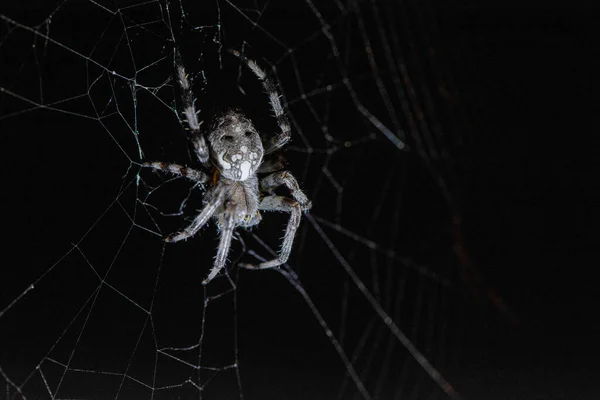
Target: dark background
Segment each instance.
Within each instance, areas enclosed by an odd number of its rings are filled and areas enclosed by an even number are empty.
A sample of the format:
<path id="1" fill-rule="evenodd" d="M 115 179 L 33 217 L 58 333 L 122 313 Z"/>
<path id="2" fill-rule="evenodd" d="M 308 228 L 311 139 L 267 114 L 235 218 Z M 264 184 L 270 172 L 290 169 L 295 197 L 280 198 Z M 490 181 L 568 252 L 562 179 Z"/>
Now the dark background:
<path id="1" fill-rule="evenodd" d="M 564 5 L 516 5 L 503 2 L 503 6 L 465 7 L 459 11 L 444 9 L 440 30 L 448 32 L 442 39 L 450 47 L 457 84 L 463 91 L 475 128 L 472 179 L 466 186 L 469 239 L 487 278 L 491 280 L 520 317 L 523 325 L 507 336 L 515 347 L 494 343 L 496 357 L 490 357 L 480 364 L 481 376 L 490 372 L 486 364 L 491 358 L 497 361 L 496 379 L 528 389 L 530 398 L 594 398 L 598 392 L 597 382 L 598 370 L 594 360 L 599 351 L 596 340 L 600 326 L 595 316 L 596 310 L 594 267 L 599 259 L 595 243 L 598 233 L 597 205 L 599 189 L 596 177 L 598 173 L 595 103 L 594 99 L 597 86 L 595 75 L 598 63 L 596 8 Z"/>
<path id="2" fill-rule="evenodd" d="M 599 64 L 597 43 L 599 10 L 595 5 L 499 3 L 482 6 L 477 2 L 424 2 L 427 17 L 420 25 L 436 55 L 436 66 L 423 68 L 451 78 L 454 83 L 447 110 L 439 119 L 451 138 L 448 149 L 455 160 L 457 183 L 452 186 L 464 223 L 465 240 L 483 281 L 468 285 L 453 271 L 461 301 L 448 300 L 454 317 L 443 372 L 465 399 L 592 399 L 599 395 L 597 295 L 598 183 L 596 93 Z M 106 134 L 84 134 L 99 129 L 96 121 L 87 122 L 63 113 L 40 110 L 0 120 L 0 145 L 4 165 L 2 177 L 6 256 L 1 275 L 0 310 L 54 263 L 92 225 L 98 211 L 115 199 L 115 192 L 101 189 L 121 181 L 129 162 L 115 155 L 115 145 Z M 245 394 L 287 398 L 330 398 L 337 392 L 329 387 L 344 371 L 335 355 L 320 352 L 331 347 L 301 298 L 290 298 L 290 286 L 276 274 L 258 276 L 243 272 L 238 294 L 242 375 Z M 392 151 L 389 144 L 380 140 L 351 160 L 365 165 L 347 185 L 347 211 L 359 207 L 358 184 L 372 178 L 373 193 L 385 179 L 373 176 L 383 155 L 394 154 L 408 182 L 391 191 L 385 207 L 390 211 L 399 192 L 411 190 L 405 222 L 417 221 L 398 238 L 400 252 L 424 262 L 436 262 L 423 255 L 435 250 L 451 258 L 452 237 L 447 206 L 417 153 Z M 60 277 L 42 285 L 54 302 L 44 303 L 44 296 L 0 319 L 0 331 L 9 332 L 0 367 L 33 371 L 15 348 L 28 348 L 33 354 L 41 332 L 64 326 L 51 319 L 52 310 L 88 296 L 81 289 L 91 277 L 66 259 Z M 325 248 L 311 228 L 306 228 L 299 263 L 308 292 L 332 308 L 322 312 L 332 316 L 344 295 L 335 286 L 336 274 L 307 272 L 307 266 L 319 264 Z M 12 77 L 29 82 L 18 86 L 18 94 L 33 99 L 40 73 L 24 47 L 8 40 L 0 47 L 2 87 L 9 88 Z M 335 221 L 334 196 L 314 182 L 325 159 L 317 154 L 311 164 L 292 151 L 289 165 L 308 165 L 304 171 L 294 171 L 317 199 L 314 214 Z M 173 299 L 173 306 L 155 312 L 185 315 L 206 297 L 195 285 L 181 286 L 182 277 L 198 282 L 205 271 L 192 273 L 181 267 L 161 277 L 162 288 L 175 287 L 188 304 Z M 115 333 L 121 323 L 139 316 L 115 315 L 114 300 L 104 299 L 106 318 L 95 318 L 97 338 L 90 338 L 89 355 L 116 348 L 125 339 Z M 128 226 L 121 217 L 96 228 L 99 243 L 107 248 L 91 263 L 101 265 L 116 254 Z M 60 91 L 81 94 L 86 72 L 74 68 L 71 80 L 53 79 L 51 68 L 42 69 L 49 96 Z M 127 262 L 155 265 L 161 254 L 160 240 L 140 237 Z M 170 142 L 144 143 L 153 158 L 180 159 L 185 140 L 180 136 Z M 28 24 L 49 11 L 24 2 L 0 13 Z M 209 333 L 222 342 L 224 351 L 231 351 L 231 327 L 222 322 L 211 324 Z M 74 30 L 108 26 L 105 20 L 88 18 L 83 8 L 79 19 L 69 15 Z M 308 21 L 310 15 L 273 4 L 268 9 L 282 13 L 281 25 L 292 24 L 285 16 Z M 28 108 L 11 96 L 1 96 L 0 114 Z M 493 288 L 516 319 L 512 320 L 485 296 L 487 287 Z M 76 48 L 78 40 L 54 22 L 56 39 Z M 151 276 L 146 283 L 136 271 L 117 280 L 141 286 L 154 284 Z M 185 244 L 177 256 L 191 261 L 196 257 L 194 246 Z M 252 49 L 268 60 L 277 50 L 256 45 Z M 311 126 L 312 118 L 301 110 L 295 113 L 299 125 Z M 146 124 L 167 131 L 174 125 L 148 118 Z M 69 59 L 55 61 L 50 54 L 44 63 L 69 68 Z M 176 230 L 182 220 L 164 222 L 164 231 Z M 117 360 L 101 360 L 95 368 L 108 370 Z M 130 132 L 117 140 L 134 150 Z M 312 67 L 299 67 L 305 77 L 321 64 L 315 59 Z M 343 168 L 349 160 L 337 158 L 331 169 Z M 363 323 L 363 319 L 346 321 L 348 331 Z M 432 85 L 426 72 L 416 84 Z M 180 44 L 192 54 L 194 45 L 182 39 Z M 167 250 L 165 265 L 178 264 Z M 13 38 L 4 22 L 1 37 Z M 417 309 L 416 300 L 408 298 L 406 307 Z M 109 131 L 117 131 L 118 122 L 108 121 Z M 417 3 L 407 2 L 406 10 L 420 9 Z M 352 242 L 339 247 L 351 255 Z M 225 31 L 231 43 L 239 32 Z M 383 244 L 385 232 L 371 238 Z M 209 244 L 205 259 L 210 260 L 213 244 Z M 215 68 L 199 63 L 189 68 Z M 190 327 L 197 325 L 197 316 L 189 319 Z M 47 351 L 51 344 L 41 343 L 40 351 Z M 256 338 L 269 334 L 261 346 Z M 359 221 L 351 230 L 362 233 Z M 423 44 L 417 31 L 415 45 Z M 434 99 L 444 109 L 444 99 Z M 120 229 L 112 238 L 115 223 Z M 452 110 L 463 113 L 457 119 Z"/>

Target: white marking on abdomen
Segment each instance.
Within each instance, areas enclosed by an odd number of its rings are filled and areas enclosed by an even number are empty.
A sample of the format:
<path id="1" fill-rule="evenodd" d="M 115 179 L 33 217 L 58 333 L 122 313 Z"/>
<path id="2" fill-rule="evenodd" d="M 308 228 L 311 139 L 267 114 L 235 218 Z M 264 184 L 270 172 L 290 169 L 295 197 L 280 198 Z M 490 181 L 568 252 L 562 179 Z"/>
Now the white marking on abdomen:
<path id="1" fill-rule="evenodd" d="M 240 164 L 241 176 L 241 180 L 244 180 L 248 178 L 250 174 L 251 164 L 249 161 L 244 161 Z"/>
<path id="2" fill-rule="evenodd" d="M 219 163 L 223 168 L 224 169 L 229 169 L 231 168 L 231 164 L 224 160 L 224 158 L 223 158 L 226 152 L 227 151 L 224 151 L 218 155 L 218 159 Z"/>

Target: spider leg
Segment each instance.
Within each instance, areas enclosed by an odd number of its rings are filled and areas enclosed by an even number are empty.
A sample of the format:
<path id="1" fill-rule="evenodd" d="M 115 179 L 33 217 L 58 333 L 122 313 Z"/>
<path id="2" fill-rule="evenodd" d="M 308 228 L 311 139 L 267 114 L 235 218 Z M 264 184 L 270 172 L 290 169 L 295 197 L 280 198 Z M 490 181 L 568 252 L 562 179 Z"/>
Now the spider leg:
<path id="1" fill-rule="evenodd" d="M 270 154 L 283 146 L 291 139 L 291 127 L 280 100 L 280 96 L 275 86 L 266 73 L 255 61 L 247 58 L 242 54 L 239 51 L 231 49 L 230 52 L 244 62 L 248 67 L 261 82 L 268 96 L 276 119 L 280 130 L 281 131 L 265 143 L 265 154 Z"/>
<path id="2" fill-rule="evenodd" d="M 202 283 L 205 284 L 209 283 L 224 267 L 227 260 L 227 256 L 229 252 L 232 238 L 235 226 L 235 216 L 236 208 L 235 203 L 230 201 L 226 203 L 224 215 L 221 224 L 221 229 L 220 240 L 214 264 L 208 276 Z"/>
<path id="3" fill-rule="evenodd" d="M 185 120 L 191 132 L 190 139 L 194 147 L 197 156 L 200 162 L 204 165 L 208 164 L 209 152 L 206 140 L 200 129 L 200 124 L 195 106 L 195 102 L 194 95 L 191 88 L 191 84 L 182 62 L 179 52 L 177 51 L 175 55 L 175 61 L 178 81 L 182 91 L 183 113 L 185 116 Z"/>
<path id="4" fill-rule="evenodd" d="M 282 170 L 285 166 L 285 161 L 283 156 L 279 155 L 278 159 L 273 159 L 263 160 L 258 169 L 256 173 L 271 173 Z"/>
<path id="5" fill-rule="evenodd" d="M 222 187 L 217 187 L 214 196 L 208 196 L 210 200 L 206 204 L 198 216 L 196 216 L 190 225 L 181 231 L 170 235 L 164 240 L 168 242 L 175 242 L 187 239 L 196 234 L 209 220 L 223 201 L 224 191 Z"/>
<path id="6" fill-rule="evenodd" d="M 293 175 L 288 171 L 280 171 L 264 177 L 260 182 L 261 191 L 269 193 L 272 193 L 274 188 L 284 185 L 290 190 L 291 194 L 303 211 L 308 211 L 312 206 L 310 201 L 302 191 Z"/>
<path id="7" fill-rule="evenodd" d="M 259 210 L 272 211 L 281 211 L 290 213 L 290 218 L 287 225 L 280 251 L 279 256 L 273 260 L 262 262 L 258 265 L 246 264 L 240 266 L 252 269 L 266 269 L 276 267 L 283 264 L 288 260 L 291 250 L 294 238 L 301 219 L 302 209 L 297 201 L 281 196 L 268 196 L 263 198 L 259 206 Z"/>
<path id="8" fill-rule="evenodd" d="M 142 164 L 142 167 L 150 168 L 167 172 L 180 176 L 187 178 L 195 182 L 199 182 L 205 184 L 209 182 L 208 176 L 204 173 L 200 171 L 187 167 L 178 164 L 161 162 L 146 162 Z"/>

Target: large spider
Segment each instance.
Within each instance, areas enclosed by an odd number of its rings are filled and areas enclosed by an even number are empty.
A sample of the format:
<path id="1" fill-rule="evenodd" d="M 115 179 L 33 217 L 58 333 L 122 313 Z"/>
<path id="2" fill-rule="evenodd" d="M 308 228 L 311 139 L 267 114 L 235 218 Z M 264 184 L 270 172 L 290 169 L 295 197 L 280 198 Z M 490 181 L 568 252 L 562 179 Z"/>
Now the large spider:
<path id="1" fill-rule="evenodd" d="M 228 110 L 216 116 L 208 134 L 208 144 L 200 128 L 189 79 L 179 56 L 176 57 L 176 73 L 182 92 L 183 113 L 190 132 L 190 139 L 194 147 L 196 155 L 202 166 L 202 171 L 177 164 L 161 162 L 147 162 L 143 166 L 184 177 L 207 187 L 204 199 L 204 207 L 189 226 L 167 237 L 166 242 L 175 242 L 193 237 L 214 215 L 220 232 L 220 240 L 214 264 L 204 284 L 212 280 L 225 265 L 235 227 L 249 228 L 256 225 L 262 220 L 259 210 L 289 212 L 290 216 L 278 257 L 255 265 L 244 265 L 253 268 L 263 269 L 279 266 L 287 261 L 303 211 L 308 211 L 312 204 L 300 189 L 296 180 L 289 171 L 284 171 L 281 158 L 270 160 L 262 159 L 285 145 L 291 137 L 290 125 L 279 99 L 275 86 L 255 61 L 248 59 L 235 49 L 229 51 L 242 60 L 261 82 L 270 100 L 280 131 L 263 145 L 260 137 L 252 122 L 236 109 Z M 284 184 L 291 193 L 292 198 L 276 195 L 274 190 Z M 258 178 L 257 174 L 268 174 L 264 177 Z"/>

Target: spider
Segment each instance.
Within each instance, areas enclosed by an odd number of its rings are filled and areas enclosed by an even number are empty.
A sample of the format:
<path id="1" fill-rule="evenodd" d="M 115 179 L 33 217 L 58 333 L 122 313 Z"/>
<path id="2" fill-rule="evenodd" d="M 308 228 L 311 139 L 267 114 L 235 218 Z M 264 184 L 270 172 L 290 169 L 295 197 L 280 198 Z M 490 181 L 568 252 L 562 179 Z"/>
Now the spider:
<path id="1" fill-rule="evenodd" d="M 231 54 L 239 58 L 260 81 L 268 96 L 280 131 L 264 144 L 252 122 L 239 109 L 230 109 L 216 115 L 207 135 L 201 131 L 190 82 L 178 52 L 175 57 L 176 73 L 182 93 L 183 112 L 195 153 L 203 169 L 195 169 L 172 163 L 160 162 L 145 162 L 142 166 L 184 177 L 207 188 L 203 201 L 204 207 L 189 226 L 165 238 L 166 242 L 178 242 L 192 237 L 214 216 L 221 236 L 213 266 L 203 284 L 210 282 L 225 266 L 235 228 L 239 227 L 248 228 L 255 226 L 261 221 L 261 211 L 282 211 L 290 214 L 280 251 L 277 258 L 256 265 L 244 264 L 247 268 L 263 269 L 276 267 L 287 262 L 302 214 L 311 208 L 311 202 L 300 189 L 296 180 L 290 172 L 284 170 L 282 157 L 275 159 L 264 158 L 280 149 L 291 139 L 291 128 L 279 99 L 279 95 L 274 85 L 257 63 L 235 50 L 230 50 Z M 291 198 L 274 194 L 274 189 L 284 185 L 290 192 Z M 268 174 L 259 179 L 258 174 Z"/>

